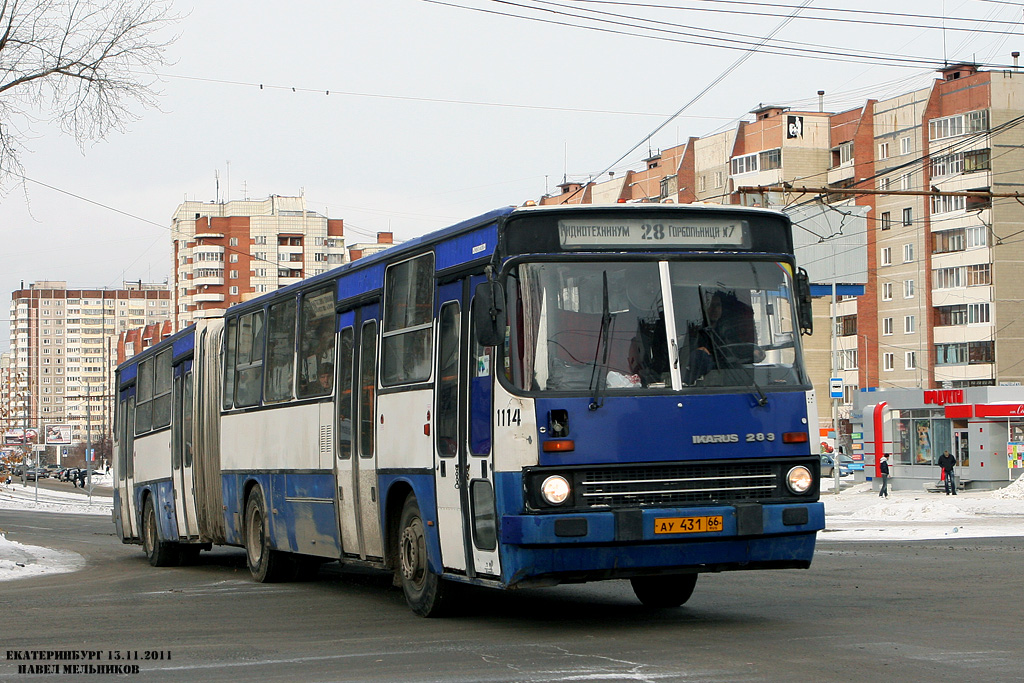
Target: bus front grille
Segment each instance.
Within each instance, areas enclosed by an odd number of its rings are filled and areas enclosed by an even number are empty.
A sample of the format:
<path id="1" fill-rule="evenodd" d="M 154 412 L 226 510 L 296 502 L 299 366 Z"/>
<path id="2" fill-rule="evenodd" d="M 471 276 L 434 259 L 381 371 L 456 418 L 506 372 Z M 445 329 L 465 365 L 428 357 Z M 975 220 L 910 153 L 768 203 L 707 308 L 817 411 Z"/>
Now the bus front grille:
<path id="1" fill-rule="evenodd" d="M 706 504 L 757 501 L 776 498 L 780 495 L 779 486 L 778 465 L 760 462 L 633 467 L 583 470 L 577 473 L 577 484 L 580 495 L 576 502 L 582 507 L 674 506 L 688 504 Z"/>

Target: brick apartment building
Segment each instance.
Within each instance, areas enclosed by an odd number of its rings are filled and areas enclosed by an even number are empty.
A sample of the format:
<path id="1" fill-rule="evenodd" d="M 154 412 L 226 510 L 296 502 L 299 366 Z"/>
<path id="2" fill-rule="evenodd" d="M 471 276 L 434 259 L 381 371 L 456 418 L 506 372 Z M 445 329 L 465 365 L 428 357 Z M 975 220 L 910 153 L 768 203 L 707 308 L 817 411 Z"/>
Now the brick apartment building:
<path id="1" fill-rule="evenodd" d="M 176 329 L 183 329 L 195 318 L 220 315 L 220 310 L 338 266 L 347 260 L 342 220 L 328 218 L 307 208 L 305 198 L 273 195 L 263 200 L 236 200 L 222 203 L 187 201 L 177 207 L 172 222 L 174 270 L 173 305 L 176 317 Z"/>
<path id="2" fill-rule="evenodd" d="M 867 231 L 868 280 L 857 295 L 840 293 L 836 320 L 837 348 L 835 360 L 831 351 L 831 298 L 816 300 L 817 335 L 804 340 L 813 382 L 825 397 L 834 362 L 847 387 L 840 416 L 849 416 L 856 391 L 861 388 L 953 388 L 1024 383 L 1024 279 L 1016 272 L 1024 258 L 1024 206 L 1015 199 L 984 195 L 1017 192 L 1024 182 L 1024 74 L 1019 71 L 982 71 L 967 63 L 943 68 L 930 86 L 883 100 L 868 99 L 862 106 L 843 112 L 793 111 L 778 106 L 760 106 L 734 128 L 705 138 L 691 138 L 685 144 L 649 158 L 644 170 L 589 183 L 563 182 L 557 194 L 540 199 L 542 204 L 630 201 L 696 201 L 784 207 L 820 199 L 837 212 L 852 203 L 868 208 Z M 818 402 L 822 424 L 831 422 L 827 401 Z M 949 192 L 978 191 L 976 196 L 953 196 Z M 770 186 L 772 191 L 744 192 Z"/>

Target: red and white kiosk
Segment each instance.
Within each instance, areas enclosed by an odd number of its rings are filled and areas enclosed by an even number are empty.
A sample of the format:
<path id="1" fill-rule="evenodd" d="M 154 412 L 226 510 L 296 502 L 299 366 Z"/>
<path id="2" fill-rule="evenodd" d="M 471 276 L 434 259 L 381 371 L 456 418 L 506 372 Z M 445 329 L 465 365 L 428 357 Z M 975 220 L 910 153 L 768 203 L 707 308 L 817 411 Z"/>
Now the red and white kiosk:
<path id="1" fill-rule="evenodd" d="M 911 389 L 866 390 L 855 395 L 852 417 L 854 436 L 853 449 L 863 454 L 865 478 L 880 487 L 878 463 L 881 454 L 888 453 L 893 475 L 890 479 L 890 488 L 919 490 L 931 487 L 940 480 L 940 468 L 935 464 L 946 449 L 958 458 L 957 477 L 963 487 L 975 489 L 993 489 L 1005 486 L 1024 473 L 1024 387 L 1016 386 L 929 390 Z"/>

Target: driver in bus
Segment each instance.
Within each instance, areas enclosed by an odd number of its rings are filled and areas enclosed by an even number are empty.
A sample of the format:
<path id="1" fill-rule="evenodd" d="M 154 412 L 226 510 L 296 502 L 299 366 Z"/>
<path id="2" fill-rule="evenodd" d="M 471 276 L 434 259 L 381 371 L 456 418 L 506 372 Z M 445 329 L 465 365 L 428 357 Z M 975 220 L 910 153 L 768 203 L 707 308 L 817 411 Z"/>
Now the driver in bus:
<path id="1" fill-rule="evenodd" d="M 714 292 L 705 307 L 706 324 L 697 330 L 695 347 L 690 357 L 684 380 L 685 384 L 692 384 L 706 375 L 710 370 L 727 368 L 743 363 L 757 363 L 765 359 L 765 352 L 757 345 L 752 310 L 735 297 L 718 290 Z"/>

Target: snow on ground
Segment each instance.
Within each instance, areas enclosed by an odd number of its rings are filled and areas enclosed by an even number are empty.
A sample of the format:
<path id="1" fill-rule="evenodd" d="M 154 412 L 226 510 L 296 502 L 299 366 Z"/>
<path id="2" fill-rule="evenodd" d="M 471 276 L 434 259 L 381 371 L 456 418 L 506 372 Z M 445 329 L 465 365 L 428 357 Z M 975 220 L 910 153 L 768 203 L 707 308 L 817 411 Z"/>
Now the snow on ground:
<path id="1" fill-rule="evenodd" d="M 956 497 L 924 491 L 893 491 L 888 498 L 880 498 L 869 483 L 855 484 L 847 479 L 842 481 L 839 495 L 833 493 L 833 480 L 823 480 L 821 498 L 825 505 L 827 529 L 818 536 L 822 541 L 890 541 L 1009 536 L 1024 536 L 1024 476 L 998 491 L 961 491 Z M 94 495 L 91 502 L 83 489 L 53 490 L 39 489 L 37 503 L 35 486 L 16 483 L 9 486 L 0 483 L 0 510 L 10 509 L 61 513 L 111 515 L 111 496 Z M 76 554 L 19 544 L 5 538 L 0 514 L 0 581 L 29 577 L 44 573 L 75 571 L 84 567 L 84 560 Z M 94 482 L 109 487 L 112 483 L 108 474 L 94 477 Z"/>
<path id="2" fill-rule="evenodd" d="M 818 536 L 820 540 L 834 541 L 881 540 L 931 540 L 957 537 L 964 538 L 1007 536 L 1024 536 L 1024 476 L 1003 489 L 992 491 L 961 491 L 955 496 L 918 490 L 899 490 L 890 492 L 889 498 L 881 498 L 868 482 L 850 485 L 843 481 L 838 495 L 834 494 L 831 479 L 821 495 L 826 511 L 826 530 Z"/>
<path id="3" fill-rule="evenodd" d="M 87 491 L 67 484 L 67 491 L 38 488 L 38 495 L 34 481 L 23 486 L 19 481 L 10 485 L 0 483 L 0 581 L 36 576 L 41 574 L 77 571 L 85 566 L 85 560 L 76 553 L 54 550 L 44 547 L 25 545 L 6 539 L 2 511 L 6 509 L 37 511 L 41 513 L 57 512 L 62 513 L 102 515 L 109 517 L 111 513 L 112 499 L 110 495 L 93 495 L 90 501 Z M 93 476 L 93 485 L 110 486 L 112 482 L 110 474 Z"/>

